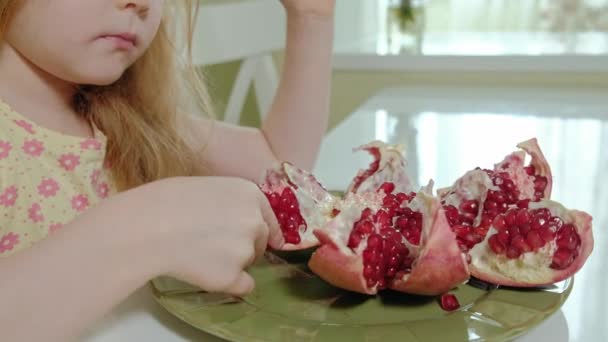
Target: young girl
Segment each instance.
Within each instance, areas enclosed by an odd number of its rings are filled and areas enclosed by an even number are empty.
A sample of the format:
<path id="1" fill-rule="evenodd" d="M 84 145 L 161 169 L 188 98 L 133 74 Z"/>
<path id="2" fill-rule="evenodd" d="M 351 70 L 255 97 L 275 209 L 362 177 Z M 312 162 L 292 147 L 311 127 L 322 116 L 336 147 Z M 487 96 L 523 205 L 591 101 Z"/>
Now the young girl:
<path id="1" fill-rule="evenodd" d="M 192 106 L 193 91 L 204 95 L 190 64 L 181 62 L 173 33 L 185 36 L 169 23 L 184 9 L 187 17 L 175 19 L 193 28 L 194 1 L 175 0 L 0 0 L 0 340 L 5 341 L 63 341 L 76 338 L 90 325 L 150 279 L 160 275 L 170 275 L 212 291 L 243 295 L 253 290 L 254 282 L 245 270 L 269 245 L 277 249 L 283 242 L 274 214 L 254 181 L 278 160 L 288 160 L 305 169 L 312 169 L 326 125 L 328 114 L 334 0 L 281 0 L 288 17 L 286 56 L 281 82 L 272 107 L 260 129 L 234 127 L 191 115 L 197 111 L 209 112 L 208 105 Z"/>

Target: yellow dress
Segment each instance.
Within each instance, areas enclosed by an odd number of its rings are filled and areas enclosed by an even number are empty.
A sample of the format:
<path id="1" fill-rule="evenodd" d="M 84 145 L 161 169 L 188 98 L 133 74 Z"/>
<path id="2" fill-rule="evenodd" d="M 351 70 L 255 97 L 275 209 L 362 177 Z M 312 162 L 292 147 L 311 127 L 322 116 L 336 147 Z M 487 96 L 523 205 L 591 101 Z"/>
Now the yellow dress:
<path id="1" fill-rule="evenodd" d="M 93 139 L 71 136 L 50 130 L 40 126 L 11 109 L 9 105 L 0 100 L 0 257 L 4 257 L 26 248 L 52 234 L 81 214 L 115 192 L 115 187 L 110 179 L 105 159 L 106 137 L 97 128 Z"/>

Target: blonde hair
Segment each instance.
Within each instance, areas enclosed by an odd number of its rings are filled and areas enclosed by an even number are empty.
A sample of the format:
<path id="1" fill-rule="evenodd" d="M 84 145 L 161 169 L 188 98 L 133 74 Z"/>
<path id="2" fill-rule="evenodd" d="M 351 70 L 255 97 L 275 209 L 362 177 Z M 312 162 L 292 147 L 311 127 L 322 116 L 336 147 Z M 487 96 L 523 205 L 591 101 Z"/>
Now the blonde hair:
<path id="1" fill-rule="evenodd" d="M 167 177 L 199 175 L 204 173 L 200 166 L 201 160 L 201 151 L 194 151 L 191 132 L 186 131 L 186 116 L 196 111 L 212 117 L 211 105 L 200 74 L 192 64 L 191 50 L 198 1 L 194 0 L 165 1 L 165 8 L 158 32 L 147 51 L 128 69 L 117 82 L 107 86 L 82 86 L 75 97 L 75 108 L 94 123 L 108 138 L 106 159 L 110 167 L 114 182 L 119 190 L 124 190 Z M 21 0 L 0 0 L 0 34 L 5 32 Z M 185 51 L 177 44 L 179 36 L 185 38 Z M 179 28 L 178 23 L 186 24 L 184 28 Z"/>

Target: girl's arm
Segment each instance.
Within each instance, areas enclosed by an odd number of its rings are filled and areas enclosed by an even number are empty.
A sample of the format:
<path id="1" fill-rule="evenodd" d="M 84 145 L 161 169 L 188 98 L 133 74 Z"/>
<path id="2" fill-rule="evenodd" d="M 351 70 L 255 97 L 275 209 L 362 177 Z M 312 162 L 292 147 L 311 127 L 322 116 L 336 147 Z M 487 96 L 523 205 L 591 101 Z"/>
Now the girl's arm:
<path id="1" fill-rule="evenodd" d="M 313 168 L 327 124 L 329 113 L 332 45 L 333 41 L 333 0 L 311 1 L 323 4 L 325 8 L 322 12 L 299 8 L 291 3 L 305 2 L 293 0 L 284 2 L 287 9 L 287 36 L 285 62 L 279 86 L 271 108 L 260 129 L 237 127 L 217 122 L 209 135 L 210 122 L 203 121 L 197 126 L 202 135 L 210 137 L 203 162 L 215 174 L 241 177 L 257 181 L 264 170 L 278 160 L 290 161 L 299 167 L 309 170 Z"/>
<path id="2" fill-rule="evenodd" d="M 99 209 L 92 210 L 47 239 L 24 251 L 0 259 L 0 330 L 3 341 L 71 341 L 86 328 L 153 276 L 153 270 L 149 258 L 143 258 L 137 253 L 140 237 L 133 228 L 137 226 L 125 203 L 120 199 L 100 204 Z M 116 224 L 122 219 L 124 224 Z"/>

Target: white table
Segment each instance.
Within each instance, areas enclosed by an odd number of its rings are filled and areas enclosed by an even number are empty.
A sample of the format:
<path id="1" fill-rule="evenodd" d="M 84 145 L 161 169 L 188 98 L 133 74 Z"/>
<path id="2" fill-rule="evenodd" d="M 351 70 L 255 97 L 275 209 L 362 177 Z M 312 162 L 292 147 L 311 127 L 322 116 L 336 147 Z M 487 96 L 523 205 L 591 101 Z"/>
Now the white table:
<path id="1" fill-rule="evenodd" d="M 517 340 L 521 342 L 544 341 L 571 342 L 608 341 L 608 325 L 604 323 L 608 313 L 607 296 L 608 279 L 602 271 L 608 252 L 608 223 L 608 186 L 605 181 L 608 176 L 608 100 L 603 93 L 569 89 L 549 92 L 541 89 L 400 88 L 388 90 L 374 97 L 332 131 L 325 139 L 315 173 L 324 184 L 333 189 L 343 189 L 352 175 L 343 172 L 368 165 L 369 159 L 364 153 L 352 154 L 351 148 L 375 139 L 381 139 L 391 143 L 408 143 L 411 175 L 421 183 L 433 176 L 439 186 L 448 184 L 464 171 L 476 165 L 490 165 L 514 149 L 515 143 L 531 136 L 537 136 L 555 173 L 554 198 L 569 206 L 588 211 L 594 216 L 595 249 L 582 271 L 577 274 L 573 291 L 562 309 L 531 332 Z M 169 314 L 156 303 L 147 287 L 134 294 L 93 329 L 86 342 L 144 341 L 154 342 L 217 341 L 221 340 L 196 330 Z M 491 134 L 474 134 L 475 130 L 490 125 L 489 117 L 499 123 Z M 477 139 L 493 138 L 494 142 L 479 143 Z M 480 150 L 466 155 L 461 151 Z M 528 127 L 513 131 L 512 127 Z"/>

